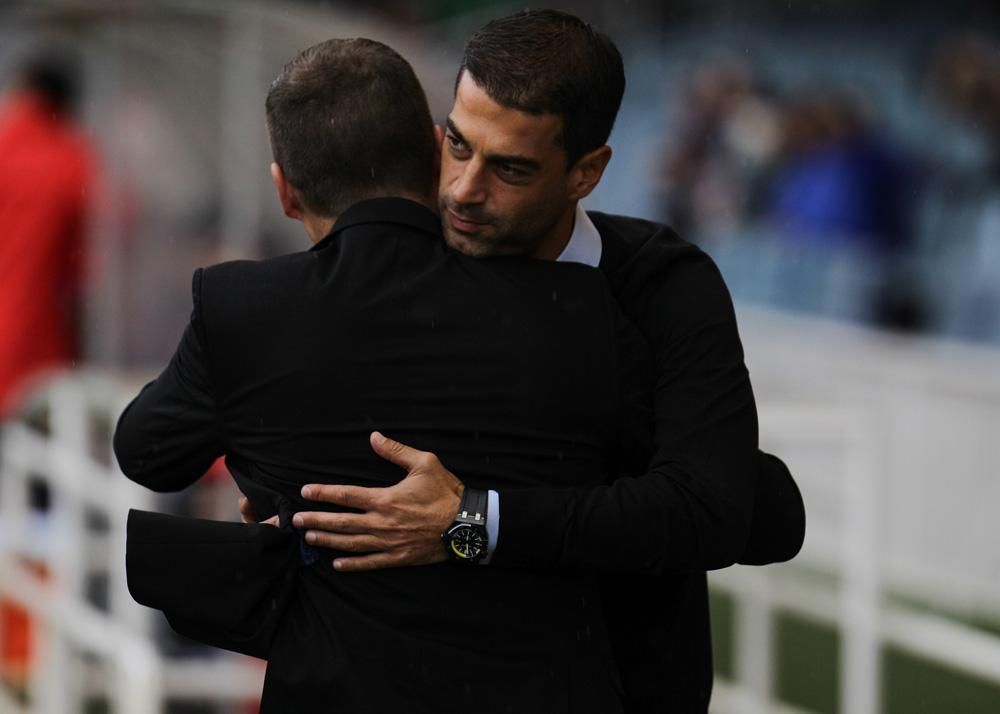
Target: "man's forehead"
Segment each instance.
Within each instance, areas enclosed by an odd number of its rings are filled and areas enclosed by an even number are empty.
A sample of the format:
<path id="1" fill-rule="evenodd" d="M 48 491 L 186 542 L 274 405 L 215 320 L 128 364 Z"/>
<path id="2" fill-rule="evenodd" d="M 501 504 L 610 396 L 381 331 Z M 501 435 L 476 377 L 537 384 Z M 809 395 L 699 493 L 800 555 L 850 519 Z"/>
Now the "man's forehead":
<path id="1" fill-rule="evenodd" d="M 497 151 L 501 152 L 533 150 L 547 153 L 554 148 L 558 148 L 563 118 L 554 114 L 537 115 L 504 106 L 492 99 L 467 73 L 463 74 L 456 88 L 455 101 L 448 118 L 470 143 L 489 143 Z"/>

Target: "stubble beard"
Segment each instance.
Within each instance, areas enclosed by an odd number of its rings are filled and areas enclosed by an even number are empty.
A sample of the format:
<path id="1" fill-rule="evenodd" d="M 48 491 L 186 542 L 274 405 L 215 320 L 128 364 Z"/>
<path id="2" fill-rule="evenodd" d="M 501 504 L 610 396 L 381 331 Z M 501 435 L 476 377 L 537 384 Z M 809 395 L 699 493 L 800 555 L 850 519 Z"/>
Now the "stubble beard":
<path id="1" fill-rule="evenodd" d="M 455 210 L 447 196 L 442 196 L 439 200 L 439 210 L 445 242 L 452 248 L 471 257 L 486 257 L 517 253 L 516 246 L 509 246 L 503 222 L 497 220 L 495 216 L 472 213 L 465 211 Z M 457 231 L 450 224 L 448 213 L 449 209 L 461 216 L 471 220 L 484 222 L 486 225 L 479 235 L 472 235 Z"/>
<path id="2" fill-rule="evenodd" d="M 486 222 L 488 227 L 477 235 L 471 235 L 457 231 L 450 225 L 447 213 L 450 206 L 447 196 L 442 196 L 439 201 L 439 209 L 445 241 L 451 248 L 471 257 L 524 256 L 532 256 L 538 248 L 545 231 L 539 231 L 537 227 L 525 226 L 520 230 L 494 215 L 472 214 L 456 211 L 461 216 Z"/>

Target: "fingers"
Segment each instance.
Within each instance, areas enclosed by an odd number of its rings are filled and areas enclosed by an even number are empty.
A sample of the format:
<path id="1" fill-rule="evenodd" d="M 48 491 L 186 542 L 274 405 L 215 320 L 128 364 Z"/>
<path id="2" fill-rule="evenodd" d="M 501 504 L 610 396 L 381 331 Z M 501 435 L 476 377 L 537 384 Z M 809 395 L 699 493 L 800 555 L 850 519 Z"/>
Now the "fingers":
<path id="1" fill-rule="evenodd" d="M 384 553 L 373 553 L 369 555 L 361 556 L 338 558 L 333 561 L 333 566 L 337 571 L 344 572 L 360 572 L 402 566 L 402 558 L 396 554 Z"/>
<path id="2" fill-rule="evenodd" d="M 371 433 L 370 440 L 371 446 L 378 456 L 407 470 L 411 471 L 418 466 L 425 465 L 429 457 L 434 458 L 433 454 L 418 450 L 386 437 L 376 431 Z"/>
<path id="3" fill-rule="evenodd" d="M 311 531 L 306 534 L 306 542 L 317 547 L 353 553 L 374 553 L 386 550 L 385 543 L 375 536 L 367 535 L 349 535 Z"/>
<path id="4" fill-rule="evenodd" d="M 443 561 L 446 557 L 444 550 L 439 548 L 421 556 L 416 556 L 412 553 L 402 551 L 376 552 L 361 556 L 350 556 L 338 558 L 333 561 L 333 567 L 340 572 L 356 572 L 369 571 L 387 568 L 430 564 Z"/>
<path id="5" fill-rule="evenodd" d="M 342 485 L 327 485 L 311 484 L 302 487 L 301 494 L 304 499 L 329 503 L 364 511 L 372 510 L 377 506 L 379 494 L 385 489 Z"/>
<path id="6" fill-rule="evenodd" d="M 244 496 L 241 496 L 238 501 L 238 507 L 242 523 L 256 523 L 257 520 L 248 498 Z"/>
<path id="7" fill-rule="evenodd" d="M 346 534 L 370 533 L 375 525 L 370 515 L 362 514 L 314 512 L 300 512 L 293 516 L 292 522 L 295 527 L 301 530 L 306 529 Z"/>
<path id="8" fill-rule="evenodd" d="M 257 524 L 258 520 L 247 497 L 243 496 L 238 499 L 238 504 L 241 520 L 245 524 Z M 279 516 L 275 515 L 263 521 L 259 521 L 259 524 L 280 527 L 279 520 Z"/>
<path id="9" fill-rule="evenodd" d="M 371 516 L 364 514 L 329 513 L 317 512 L 304 512 L 295 514 L 292 519 L 293 525 L 301 530 L 309 529 L 305 535 L 306 542 L 317 547 L 336 549 L 351 552 L 372 552 L 384 549 L 386 544 L 372 534 L 374 524 Z"/>

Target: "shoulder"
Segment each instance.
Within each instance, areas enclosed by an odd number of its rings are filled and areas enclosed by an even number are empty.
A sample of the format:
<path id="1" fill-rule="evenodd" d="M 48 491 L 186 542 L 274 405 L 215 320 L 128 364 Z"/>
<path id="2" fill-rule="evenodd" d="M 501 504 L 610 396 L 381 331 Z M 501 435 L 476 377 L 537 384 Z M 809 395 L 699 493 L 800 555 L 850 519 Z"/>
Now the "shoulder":
<path id="1" fill-rule="evenodd" d="M 264 260 L 237 260 L 220 263 L 197 269 L 192 280 L 192 290 L 196 309 L 209 310 L 214 314 L 236 310 L 243 314 L 254 309 L 267 309 L 283 304 L 300 290 L 315 262 L 315 253 L 301 252 Z"/>
<path id="2" fill-rule="evenodd" d="M 307 252 L 299 252 L 262 260 L 232 260 L 200 268 L 195 271 L 195 283 L 201 282 L 202 287 L 223 288 L 245 294 L 254 292 L 264 288 L 273 281 L 292 280 L 315 261 L 315 254 Z"/>
<path id="3" fill-rule="evenodd" d="M 632 253 L 651 243 L 663 247 L 671 246 L 675 248 L 694 247 L 685 241 L 669 226 L 656 222 L 634 217 L 610 214 L 598 211 L 587 211 L 589 216 L 600 234 L 604 243 L 612 243 L 614 247 L 628 253 Z"/>
<path id="4" fill-rule="evenodd" d="M 608 276 L 609 281 L 616 290 L 633 293 L 640 288 L 676 289 L 685 291 L 700 288 L 711 291 L 725 290 L 724 280 L 711 257 L 696 245 L 684 240 L 670 227 L 660 223 L 632 217 L 607 214 L 599 212 L 588 212 L 601 236 L 603 249 L 601 268 Z"/>
<path id="5" fill-rule="evenodd" d="M 249 348 L 260 349 L 261 344 L 297 324 L 294 317 L 302 312 L 303 303 L 308 299 L 301 288 L 309 282 L 310 270 L 303 268 L 311 259 L 309 254 L 297 253 L 277 258 L 257 261 L 245 260 L 228 261 L 197 269 L 192 276 L 192 297 L 193 307 L 191 323 L 203 343 L 217 359 L 224 361 Z"/>
<path id="6" fill-rule="evenodd" d="M 711 259 L 700 248 L 684 240 L 670 227 L 660 223 L 632 217 L 590 212 L 590 216 L 601 237 L 603 249 L 600 268 L 612 278 L 628 275 L 630 280 L 650 274 L 656 274 L 700 264 L 712 264 Z"/>

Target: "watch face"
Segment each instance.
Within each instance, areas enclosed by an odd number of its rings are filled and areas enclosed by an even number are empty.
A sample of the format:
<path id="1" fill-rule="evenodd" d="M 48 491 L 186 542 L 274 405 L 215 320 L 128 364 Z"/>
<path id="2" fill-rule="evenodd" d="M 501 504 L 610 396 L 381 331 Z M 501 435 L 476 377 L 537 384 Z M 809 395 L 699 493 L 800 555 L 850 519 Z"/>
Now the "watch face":
<path id="1" fill-rule="evenodd" d="M 455 557 L 465 560 L 478 558 L 486 552 L 486 539 L 480 529 L 471 525 L 461 524 L 449 531 L 449 545 Z"/>

